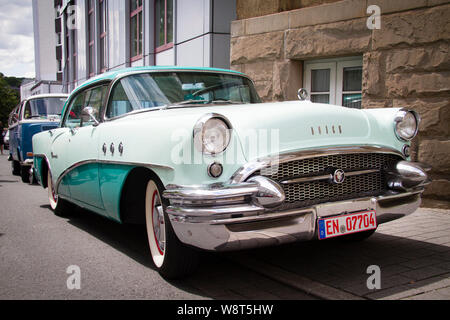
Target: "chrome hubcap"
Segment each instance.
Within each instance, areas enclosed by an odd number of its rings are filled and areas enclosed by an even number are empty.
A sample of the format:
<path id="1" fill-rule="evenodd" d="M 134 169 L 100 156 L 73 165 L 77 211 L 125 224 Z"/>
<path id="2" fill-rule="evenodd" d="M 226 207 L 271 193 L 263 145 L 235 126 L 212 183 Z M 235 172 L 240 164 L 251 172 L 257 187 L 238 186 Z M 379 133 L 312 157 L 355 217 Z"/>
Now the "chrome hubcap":
<path id="1" fill-rule="evenodd" d="M 165 231 L 164 220 L 163 209 L 156 191 L 153 196 L 152 216 L 153 226 L 153 230 L 155 238 L 156 243 L 160 254 L 163 255 L 165 248 Z"/>

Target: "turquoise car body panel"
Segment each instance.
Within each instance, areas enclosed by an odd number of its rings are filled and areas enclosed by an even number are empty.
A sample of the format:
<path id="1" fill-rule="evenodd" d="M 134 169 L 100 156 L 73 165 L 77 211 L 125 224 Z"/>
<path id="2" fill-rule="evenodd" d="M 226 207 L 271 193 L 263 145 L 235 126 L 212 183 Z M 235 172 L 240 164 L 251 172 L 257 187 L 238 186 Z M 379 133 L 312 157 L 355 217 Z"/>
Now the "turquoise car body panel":
<path id="1" fill-rule="evenodd" d="M 394 130 L 394 119 L 399 109 L 393 108 L 359 110 L 330 105 L 312 103 L 308 101 L 290 101 L 284 102 L 232 105 L 183 106 L 142 112 L 103 122 L 98 125 L 79 128 L 74 132 L 66 128 L 60 128 L 33 136 L 33 144 L 38 180 L 42 182 L 44 159 L 48 162 L 55 183 L 59 178 L 58 195 L 113 220 L 121 222 L 120 203 L 122 191 L 127 177 L 134 168 L 143 167 L 151 169 L 159 178 L 164 185 L 202 185 L 228 181 L 235 172 L 248 162 L 269 156 L 297 151 L 327 148 L 338 146 L 375 146 L 389 148 L 401 152 L 406 142 L 398 140 Z M 198 120 L 205 115 L 213 113 L 220 114 L 227 118 L 233 127 L 230 145 L 222 154 L 215 156 L 205 155 L 195 149 L 193 142 L 193 129 Z M 79 87 L 72 93 L 71 98 L 79 91 L 99 83 L 116 79 L 124 74 L 170 70 L 186 71 L 231 72 L 241 76 L 241 73 L 223 69 L 167 67 L 141 67 L 110 72 L 92 79 Z M 224 173 L 217 179 L 208 176 L 207 169 L 214 160 L 223 163 Z M 274 142 L 258 148 L 264 139 Z M 119 145 L 123 145 L 123 154 L 117 151 Z M 107 146 L 107 153 L 102 152 L 102 145 Z M 111 145 L 115 146 L 115 153 L 109 151 Z"/>

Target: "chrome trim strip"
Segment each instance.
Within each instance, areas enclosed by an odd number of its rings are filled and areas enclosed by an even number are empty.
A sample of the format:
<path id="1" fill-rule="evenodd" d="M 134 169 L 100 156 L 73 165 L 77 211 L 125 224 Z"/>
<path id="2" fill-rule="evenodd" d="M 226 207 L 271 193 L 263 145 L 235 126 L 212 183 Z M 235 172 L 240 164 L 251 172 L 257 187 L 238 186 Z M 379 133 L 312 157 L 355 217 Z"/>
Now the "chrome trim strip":
<path id="1" fill-rule="evenodd" d="M 327 174 L 329 175 L 311 176 L 301 177 L 297 178 L 293 178 L 281 181 L 280 183 L 285 185 L 290 184 L 301 183 L 318 181 L 329 180 L 331 181 L 333 177 L 332 174 Z M 361 175 L 379 172 L 381 170 L 377 169 L 370 169 L 366 170 L 352 171 L 349 172 L 345 171 L 345 176 L 348 177 Z"/>
<path id="2" fill-rule="evenodd" d="M 264 212 L 264 208 L 254 205 L 249 204 L 245 205 L 241 205 L 237 205 L 220 207 L 210 207 L 204 208 L 198 207 L 190 208 L 171 206 L 167 207 L 166 212 L 170 215 L 172 219 L 189 223 L 197 223 L 206 222 L 210 223 L 212 219 L 218 219 L 220 216 L 227 215 L 226 220 L 229 216 L 238 214 L 245 215 L 247 214 L 256 215 L 261 212 Z"/>
<path id="3" fill-rule="evenodd" d="M 55 190 L 57 194 L 58 192 L 59 186 L 62 180 L 68 173 L 77 168 L 81 166 L 94 163 L 103 164 L 121 165 L 130 166 L 142 167 L 163 169 L 168 170 L 174 170 L 174 168 L 168 166 L 153 164 L 143 163 L 129 162 L 125 162 L 106 160 L 91 159 L 89 160 L 84 160 L 76 163 L 71 166 L 65 170 L 63 172 L 58 178 L 55 185 Z"/>
<path id="4" fill-rule="evenodd" d="M 219 184 L 212 187 L 198 186 L 191 187 L 173 186 L 167 186 L 168 190 L 164 191 L 163 196 L 167 199 L 172 200 L 207 201 L 228 198 L 241 197 L 254 194 L 259 191 L 257 183 L 242 183 L 235 185 L 229 185 Z"/>
<path id="5" fill-rule="evenodd" d="M 235 172 L 228 182 L 230 184 L 240 183 L 244 181 L 248 178 L 255 172 L 264 168 L 272 166 L 274 168 L 281 163 L 306 159 L 311 158 L 333 155 L 361 153 L 376 153 L 395 154 L 405 159 L 401 151 L 395 149 L 379 146 L 344 146 L 342 147 L 338 146 L 336 147 L 330 147 L 321 149 L 305 150 L 294 152 L 290 152 L 258 159 L 247 163 Z"/>
<path id="6" fill-rule="evenodd" d="M 306 209 L 294 209 L 276 214 L 271 213 L 248 217 L 214 220 L 210 221 L 210 225 L 222 225 L 226 224 L 227 225 L 245 223 L 253 222 L 268 221 L 286 218 L 290 218 L 299 217 L 314 211 L 308 208 Z"/>
<path id="7" fill-rule="evenodd" d="M 425 190 L 422 188 L 415 188 L 402 193 L 390 192 L 383 195 L 372 197 L 357 198 L 336 202 L 329 202 L 302 208 L 292 209 L 284 211 L 276 211 L 267 209 L 251 204 L 246 204 L 223 207 L 209 207 L 205 208 L 193 207 L 188 208 L 175 206 L 169 206 L 166 210 L 171 220 L 178 223 L 182 223 L 197 224 L 201 223 L 211 225 L 224 225 L 253 222 L 272 220 L 289 217 L 293 217 L 313 212 L 317 214 L 318 208 L 330 208 L 327 210 L 334 214 L 337 212 L 329 209 L 342 207 L 347 208 L 352 207 L 348 204 L 370 204 L 369 207 L 374 207 L 381 204 L 385 201 L 404 198 L 420 194 Z M 355 209 L 357 210 L 362 209 L 363 207 Z"/>

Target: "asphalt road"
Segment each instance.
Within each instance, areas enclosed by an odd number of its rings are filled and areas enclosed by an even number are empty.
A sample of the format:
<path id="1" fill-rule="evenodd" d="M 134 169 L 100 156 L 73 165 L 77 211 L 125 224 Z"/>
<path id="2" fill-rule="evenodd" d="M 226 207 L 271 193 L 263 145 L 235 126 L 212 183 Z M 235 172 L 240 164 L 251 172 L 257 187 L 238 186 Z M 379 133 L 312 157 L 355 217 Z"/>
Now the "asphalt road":
<path id="1" fill-rule="evenodd" d="M 31 186 L 21 182 L 20 177 L 12 176 L 7 156 L 3 155 L 0 159 L 0 299 L 182 299 L 313 299 L 306 294 L 256 273 L 228 259 L 226 255 L 205 253 L 198 272 L 186 280 L 170 281 L 165 280 L 155 271 L 149 255 L 145 229 L 138 226 L 120 225 L 84 210 L 79 209 L 75 214 L 68 218 L 61 218 L 54 215 L 48 204 L 47 191 L 38 185 Z M 80 271 L 80 289 L 68 290 L 67 281 L 71 275 L 66 270 L 71 266 L 78 266 Z"/>

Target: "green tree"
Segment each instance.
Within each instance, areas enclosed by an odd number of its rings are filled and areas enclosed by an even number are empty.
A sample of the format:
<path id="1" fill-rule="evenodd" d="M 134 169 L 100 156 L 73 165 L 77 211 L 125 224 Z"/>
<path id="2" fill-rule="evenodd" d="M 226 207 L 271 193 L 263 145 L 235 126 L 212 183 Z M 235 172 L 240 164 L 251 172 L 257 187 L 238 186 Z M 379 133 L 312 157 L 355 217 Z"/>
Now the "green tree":
<path id="1" fill-rule="evenodd" d="M 20 95 L 19 91 L 12 89 L 9 83 L 16 85 L 18 81 L 14 79 L 14 77 L 5 78 L 1 72 L 0 74 L 0 120 L 5 128 L 7 127 L 8 117 L 10 113 L 14 108 L 14 107 L 18 105 L 20 101 Z"/>

